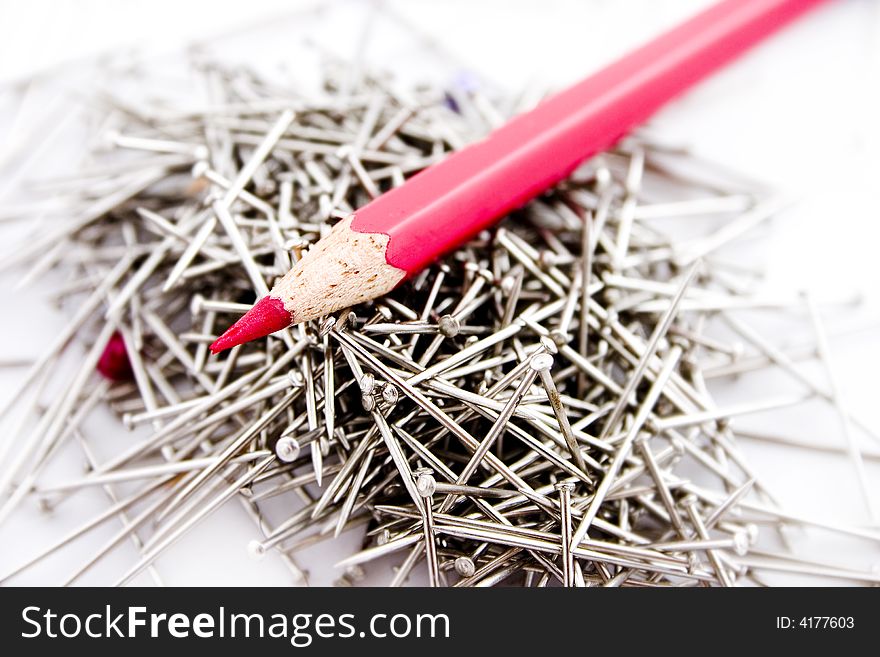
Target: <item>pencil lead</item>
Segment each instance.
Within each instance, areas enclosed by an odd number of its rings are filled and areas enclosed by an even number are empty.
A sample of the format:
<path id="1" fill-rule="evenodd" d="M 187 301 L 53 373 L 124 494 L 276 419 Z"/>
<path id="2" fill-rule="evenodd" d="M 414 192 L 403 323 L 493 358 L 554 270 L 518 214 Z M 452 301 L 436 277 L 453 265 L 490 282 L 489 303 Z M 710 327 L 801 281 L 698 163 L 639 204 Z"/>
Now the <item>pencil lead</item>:
<path id="1" fill-rule="evenodd" d="M 285 328 L 292 323 L 292 315 L 285 309 L 281 300 L 271 296 L 266 296 L 259 301 L 217 339 L 210 346 L 210 350 L 214 354 L 244 343 L 270 334 Z"/>

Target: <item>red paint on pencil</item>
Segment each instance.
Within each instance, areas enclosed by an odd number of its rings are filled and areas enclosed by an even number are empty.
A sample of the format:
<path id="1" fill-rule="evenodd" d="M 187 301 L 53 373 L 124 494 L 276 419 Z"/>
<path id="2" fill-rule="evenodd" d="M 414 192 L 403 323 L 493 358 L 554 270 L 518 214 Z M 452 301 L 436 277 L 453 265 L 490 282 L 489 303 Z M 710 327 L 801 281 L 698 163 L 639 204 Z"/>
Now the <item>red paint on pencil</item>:
<path id="1" fill-rule="evenodd" d="M 821 0 L 726 0 L 711 7 L 571 87 L 547 99 L 532 110 L 514 118 L 481 141 L 452 154 L 356 211 L 352 229 L 364 233 L 382 233 L 391 237 L 386 254 L 388 263 L 413 275 L 442 254 L 463 243 L 505 215 L 567 177 L 584 160 L 608 148 L 676 96 Z"/>
<path id="2" fill-rule="evenodd" d="M 349 227 L 356 234 L 388 235 L 384 256 L 388 267 L 410 276 L 569 175 L 584 160 L 609 147 L 650 116 L 666 102 L 822 0 L 723 0 L 570 88 L 555 95 L 491 133 L 487 138 L 455 153 L 357 210 Z M 211 347 L 215 352 L 281 329 L 283 307 L 297 308 L 310 300 L 295 299 L 273 289 L 274 312 L 266 314 L 264 298 Z M 332 312 L 346 305 L 334 302 L 334 291 L 340 285 L 357 285 L 357 281 L 349 277 L 327 287 L 320 304 L 323 312 Z M 302 267 L 295 273 L 304 279 L 315 274 Z M 382 293 L 373 289 L 370 299 Z M 312 319 L 301 315 L 297 321 Z"/>
<path id="3" fill-rule="evenodd" d="M 97 371 L 111 381 L 122 381 L 129 380 L 132 376 L 132 370 L 124 339 L 119 332 L 115 332 L 110 338 L 101 355 L 96 366 Z"/>

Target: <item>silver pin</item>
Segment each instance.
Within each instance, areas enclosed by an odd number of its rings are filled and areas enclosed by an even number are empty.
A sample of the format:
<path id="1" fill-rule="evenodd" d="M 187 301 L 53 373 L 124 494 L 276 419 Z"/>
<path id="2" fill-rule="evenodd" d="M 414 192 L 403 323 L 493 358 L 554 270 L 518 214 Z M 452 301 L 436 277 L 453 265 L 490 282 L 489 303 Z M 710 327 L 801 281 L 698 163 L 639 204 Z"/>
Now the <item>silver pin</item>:
<path id="1" fill-rule="evenodd" d="M 567 587 L 573 586 L 575 578 L 574 573 L 575 564 L 571 553 L 572 533 L 571 504 L 571 494 L 575 486 L 570 482 L 563 482 L 556 485 L 559 496 L 561 522 L 560 523 L 561 531 L 560 535 L 562 548 L 561 558 L 563 577 L 564 575 L 563 585 Z"/>
<path id="2" fill-rule="evenodd" d="M 710 540 L 708 532 L 697 508 L 698 504 L 697 499 L 693 496 L 689 496 L 682 500 L 682 504 L 689 516 L 698 536 L 704 541 Z M 711 548 L 707 550 L 707 555 L 712 566 L 721 584 L 726 587 L 733 586 L 733 581 L 720 559 L 718 554 L 715 549 Z"/>
<path id="3" fill-rule="evenodd" d="M 846 410 L 836 373 L 831 361 L 826 333 L 821 319 L 815 304 L 811 296 L 807 295 L 806 302 L 816 334 L 817 348 L 820 359 L 824 365 L 830 389 L 831 400 L 835 407 L 841 422 L 841 431 L 845 440 L 848 453 L 853 465 L 871 522 L 877 523 L 878 517 L 874 497 L 871 493 L 867 475 L 861 452 L 852 431 L 851 422 Z"/>
<path id="4" fill-rule="evenodd" d="M 586 472 L 586 465 L 575 437 L 556 385 L 550 372 L 553 364 L 553 356 L 546 353 L 537 355 L 532 358 L 532 367 L 537 369 L 538 374 L 544 387 L 563 436 L 570 452 L 576 464 L 582 471 Z"/>
<path id="5" fill-rule="evenodd" d="M 430 468 L 422 468 L 413 473 L 416 478 L 416 488 L 423 499 L 422 513 L 425 548 L 425 556 L 428 566 L 429 583 L 433 587 L 440 587 L 440 574 L 434 530 L 432 499 L 436 489 L 436 482 Z"/>

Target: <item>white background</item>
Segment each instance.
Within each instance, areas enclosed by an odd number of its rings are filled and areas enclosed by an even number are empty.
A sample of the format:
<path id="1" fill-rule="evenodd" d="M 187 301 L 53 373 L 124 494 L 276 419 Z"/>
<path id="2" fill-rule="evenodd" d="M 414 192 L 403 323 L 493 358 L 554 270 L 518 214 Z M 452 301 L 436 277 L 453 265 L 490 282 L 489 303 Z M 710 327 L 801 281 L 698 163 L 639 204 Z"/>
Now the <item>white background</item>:
<path id="1" fill-rule="evenodd" d="M 776 220 L 753 246 L 767 272 L 767 290 L 810 290 L 821 298 L 844 297 L 856 290 L 864 296 L 862 307 L 823 306 L 823 318 L 831 329 L 866 325 L 870 329 L 832 342 L 832 354 L 847 405 L 880 429 L 876 416 L 880 354 L 877 245 L 880 237 L 880 4 L 867 0 L 837 0 L 826 4 L 665 109 L 651 123 L 656 134 L 797 195 L 799 203 Z M 295 74 L 300 63 L 294 54 L 304 31 L 329 51 L 348 57 L 361 49 L 367 63 L 421 78 L 446 79 L 457 70 L 470 70 L 507 92 L 558 87 L 575 80 L 708 3 L 698 0 L 562 1 L 519 2 L 429 1 L 385 2 L 383 11 L 394 13 L 398 31 L 410 24 L 406 46 L 378 32 L 363 42 L 364 26 L 373 10 L 367 2 L 335 2 L 333 11 L 314 18 L 315 3 L 261 0 L 153 1 L 88 0 L 11 2 L 0 1 L 0 166 L 0 208 L 11 196 L 12 181 L 28 176 L 20 169 L 22 118 L 14 119 L 17 95 L 33 76 L 63 68 L 75 76 L 76 62 L 133 48 L 166 58 L 196 40 L 219 52 L 284 61 Z M 847 458 L 742 443 L 755 469 L 790 510 L 856 525 L 870 524 Z M 239 508 L 230 505 L 157 562 L 158 571 L 168 584 L 289 584 L 290 574 L 274 556 L 257 563 L 246 556 L 245 546 L 256 530 Z M 78 495 L 52 514 L 42 514 L 29 502 L 0 529 L 0 574 L 104 506 L 102 496 Z M 877 560 L 877 544 L 839 541 L 827 533 L 795 531 L 791 538 L 802 552 L 866 570 Z M 813 412 L 775 415 L 770 426 L 778 433 L 824 444 L 844 445 L 834 410 L 820 403 Z M 35 357 L 54 331 L 43 322 L 33 325 L 26 321 L 0 327 L 0 360 Z M 15 275 L 3 274 L 0 300 L 7 316 L 60 320 L 32 290 L 15 290 Z M 16 581 L 23 583 L 56 583 L 86 558 L 96 543 L 86 542 Z M 359 544 L 357 536 L 345 536 L 340 544 L 304 555 L 316 583 L 328 583 L 338 576 L 330 564 Z M 776 393 L 784 378 L 750 379 L 716 390 L 720 400 L 749 400 Z M 110 581 L 132 563 L 133 552 L 128 545 L 83 581 L 97 583 Z M 438 66 L 407 67 L 406 49 L 431 49 Z M 22 369 L 0 369 L 0 397 L 10 396 Z M 868 461 L 873 496 L 880 500 L 880 464 Z M 112 440 L 128 440 L 124 429 L 108 420 L 101 428 Z M 5 426 L 0 438 L 0 454 L 15 438 Z M 858 433 L 858 441 L 876 452 L 878 443 Z M 822 368 L 804 369 L 825 386 Z M 804 317 L 802 338 L 810 338 L 809 323 Z M 3 252 L 13 246 L 6 231 Z M 386 565 L 375 581 L 389 578 Z M 773 580 L 805 584 L 800 578 Z"/>

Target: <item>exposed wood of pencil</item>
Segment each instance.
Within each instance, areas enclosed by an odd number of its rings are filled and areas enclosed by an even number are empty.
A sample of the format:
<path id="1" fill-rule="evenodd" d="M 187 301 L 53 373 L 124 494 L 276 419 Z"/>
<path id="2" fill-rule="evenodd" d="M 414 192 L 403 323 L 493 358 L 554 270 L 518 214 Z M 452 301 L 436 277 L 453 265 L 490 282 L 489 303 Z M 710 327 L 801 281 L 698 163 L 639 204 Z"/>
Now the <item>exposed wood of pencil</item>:
<path id="1" fill-rule="evenodd" d="M 314 245 L 272 289 L 269 295 L 261 300 L 238 322 L 210 346 L 214 353 L 284 328 L 290 324 L 302 322 L 320 317 L 339 309 L 355 305 L 389 292 L 405 277 L 406 272 L 389 264 L 385 258 L 389 237 L 380 233 L 361 233 L 351 229 L 352 215 L 335 226 L 327 236 Z"/>
<path id="2" fill-rule="evenodd" d="M 379 233 L 361 233 L 351 229 L 352 215 L 333 227 L 332 231 L 305 254 L 301 260 L 271 290 L 270 295 L 280 299 L 296 323 L 320 317 L 340 308 L 349 307 L 389 292 L 404 278 L 406 272 L 387 263 L 386 252 L 389 236 Z"/>

